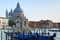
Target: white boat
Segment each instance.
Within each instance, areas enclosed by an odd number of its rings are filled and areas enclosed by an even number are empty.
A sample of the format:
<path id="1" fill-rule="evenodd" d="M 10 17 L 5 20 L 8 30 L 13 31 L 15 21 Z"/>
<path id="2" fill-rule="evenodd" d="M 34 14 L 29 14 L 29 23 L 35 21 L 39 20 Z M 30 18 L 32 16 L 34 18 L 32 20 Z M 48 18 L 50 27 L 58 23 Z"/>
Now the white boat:
<path id="1" fill-rule="evenodd" d="M 48 31 L 56 32 L 60 32 L 60 29 L 56 28 L 52 28 L 54 29 L 49 29 Z"/>

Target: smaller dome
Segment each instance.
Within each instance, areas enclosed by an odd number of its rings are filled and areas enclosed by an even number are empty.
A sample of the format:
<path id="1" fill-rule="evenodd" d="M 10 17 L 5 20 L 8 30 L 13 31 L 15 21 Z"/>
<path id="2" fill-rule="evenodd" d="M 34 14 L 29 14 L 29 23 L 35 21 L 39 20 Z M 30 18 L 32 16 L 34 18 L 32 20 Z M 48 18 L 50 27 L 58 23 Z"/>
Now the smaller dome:
<path id="1" fill-rule="evenodd" d="M 10 10 L 9 16 L 12 16 L 12 8 L 11 11 Z"/>

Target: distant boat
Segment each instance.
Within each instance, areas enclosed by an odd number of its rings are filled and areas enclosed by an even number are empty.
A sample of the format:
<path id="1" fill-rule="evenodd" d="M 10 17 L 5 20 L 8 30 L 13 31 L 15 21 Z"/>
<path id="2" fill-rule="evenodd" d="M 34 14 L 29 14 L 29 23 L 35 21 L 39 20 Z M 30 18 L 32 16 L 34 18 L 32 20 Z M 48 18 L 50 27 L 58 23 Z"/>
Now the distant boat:
<path id="1" fill-rule="evenodd" d="M 51 29 L 47 31 L 57 32 L 60 32 L 60 30 L 58 29 Z"/>

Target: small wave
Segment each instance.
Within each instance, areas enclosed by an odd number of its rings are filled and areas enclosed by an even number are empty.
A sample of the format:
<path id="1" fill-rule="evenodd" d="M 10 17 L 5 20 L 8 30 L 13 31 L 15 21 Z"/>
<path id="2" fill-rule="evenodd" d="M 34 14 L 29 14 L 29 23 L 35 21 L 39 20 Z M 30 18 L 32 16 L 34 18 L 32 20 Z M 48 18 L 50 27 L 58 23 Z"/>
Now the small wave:
<path id="1" fill-rule="evenodd" d="M 55 40 L 60 40 L 60 37 L 56 37 Z"/>

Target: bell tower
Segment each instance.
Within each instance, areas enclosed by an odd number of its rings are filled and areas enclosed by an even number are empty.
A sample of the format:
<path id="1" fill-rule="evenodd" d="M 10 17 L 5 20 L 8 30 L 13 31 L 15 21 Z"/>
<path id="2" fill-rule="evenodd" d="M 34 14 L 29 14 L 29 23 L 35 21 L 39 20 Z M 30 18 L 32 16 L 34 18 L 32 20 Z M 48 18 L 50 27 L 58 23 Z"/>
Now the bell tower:
<path id="1" fill-rule="evenodd" d="M 6 18 L 8 18 L 8 10 L 6 10 Z"/>

